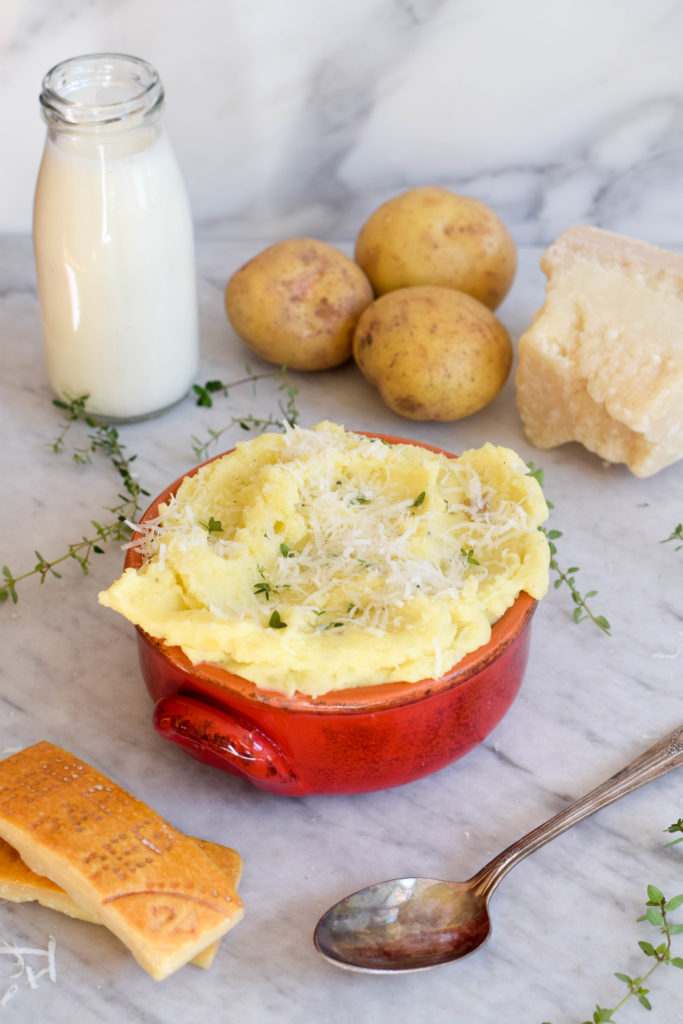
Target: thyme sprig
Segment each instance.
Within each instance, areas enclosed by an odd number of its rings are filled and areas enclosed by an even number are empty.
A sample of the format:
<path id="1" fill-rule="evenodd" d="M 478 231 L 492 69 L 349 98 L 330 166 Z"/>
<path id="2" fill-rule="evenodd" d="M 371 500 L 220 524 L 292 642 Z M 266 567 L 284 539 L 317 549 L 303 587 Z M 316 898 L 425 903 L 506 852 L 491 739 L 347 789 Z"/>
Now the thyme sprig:
<path id="1" fill-rule="evenodd" d="M 68 545 L 66 552 L 50 560 L 38 550 L 34 550 L 35 562 L 33 567 L 16 575 L 7 565 L 2 567 L 3 584 L 0 588 L 0 603 L 9 600 L 16 605 L 18 599 L 17 586 L 32 577 L 37 577 L 42 585 L 49 577 L 60 579 L 61 574 L 56 567 L 70 560 L 76 561 L 85 576 L 89 573 L 92 555 L 104 553 L 104 545 L 112 541 L 124 542 L 130 539 L 132 532 L 131 523 L 139 516 L 141 499 L 149 493 L 142 487 L 133 474 L 132 465 L 137 457 L 127 455 L 116 428 L 100 421 L 85 410 L 86 396 L 71 398 L 67 396 L 64 400 L 54 399 L 54 405 L 65 413 L 65 424 L 55 440 L 49 447 L 57 454 L 64 449 L 68 432 L 76 422 L 83 421 L 89 430 L 86 446 L 74 449 L 72 459 L 79 464 L 90 463 L 94 455 L 100 454 L 106 457 L 118 473 L 123 489 L 118 495 L 118 503 L 104 508 L 112 518 L 107 523 L 91 520 L 92 531 L 79 540 Z"/>
<path id="2" fill-rule="evenodd" d="M 554 542 L 562 536 L 562 532 L 556 529 L 548 530 L 542 526 L 542 530 L 548 539 L 550 554 L 550 568 L 556 573 L 557 577 L 552 585 L 557 589 L 564 584 L 569 588 L 572 600 L 575 606 L 572 615 L 573 621 L 577 623 L 589 619 L 606 634 L 610 635 L 610 623 L 604 615 L 595 615 L 589 606 L 588 601 L 597 596 L 597 590 L 591 590 L 582 595 L 576 586 L 576 574 L 580 570 L 575 565 L 563 571 L 557 560 L 557 548 Z"/>
<path id="3" fill-rule="evenodd" d="M 647 900 L 645 904 L 645 912 L 637 918 L 637 922 L 646 922 L 657 929 L 662 938 L 656 945 L 645 940 L 640 940 L 637 945 L 647 959 L 653 961 L 646 972 L 639 976 L 632 976 L 624 972 L 615 972 L 615 977 L 626 986 L 626 991 L 622 998 L 611 1008 L 596 1006 L 591 1018 L 581 1024 L 612 1024 L 615 1014 L 630 1000 L 634 998 L 647 1010 L 653 1009 L 649 998 L 651 990 L 645 985 L 657 969 L 664 965 L 683 968 L 683 957 L 672 956 L 671 949 L 674 936 L 683 934 L 683 923 L 673 923 L 670 915 L 683 905 L 683 893 L 667 899 L 659 888 L 650 884 L 647 888 Z M 683 819 L 679 819 L 664 831 L 671 833 L 683 831 Z M 682 837 L 666 844 L 670 847 L 683 840 Z"/>
<path id="4" fill-rule="evenodd" d="M 251 369 L 247 364 L 245 377 L 227 384 L 218 380 L 210 380 L 203 384 L 195 384 L 193 388 L 197 406 L 208 407 L 213 406 L 215 395 L 221 393 L 227 396 L 234 388 L 249 383 L 255 383 L 261 380 L 279 381 L 278 390 L 281 394 L 279 405 L 279 416 L 256 417 L 252 414 L 242 416 L 234 415 L 221 429 L 207 429 L 208 438 L 203 441 L 196 436 L 192 436 L 192 450 L 198 460 L 207 459 L 212 447 L 217 444 L 221 437 L 236 426 L 246 431 L 257 431 L 261 433 L 270 428 L 282 429 L 283 421 L 292 427 L 297 422 L 299 414 L 296 403 L 299 388 L 290 381 L 285 365 L 278 369 L 257 374 L 252 374 Z"/>
<path id="5" fill-rule="evenodd" d="M 590 590 L 582 594 L 576 584 L 576 575 L 580 570 L 576 565 L 563 570 L 557 559 L 557 548 L 555 541 L 564 535 L 558 529 L 549 529 L 543 526 L 538 528 L 545 534 L 548 541 L 550 556 L 549 568 L 557 575 L 553 583 L 553 588 L 558 589 L 563 585 L 567 585 L 574 606 L 572 618 L 575 623 L 579 623 L 587 619 L 591 621 L 603 632 L 610 636 L 611 627 L 607 618 L 601 614 L 595 614 L 588 603 L 597 595 L 597 590 Z M 530 461 L 528 465 L 529 475 L 535 478 L 542 489 L 544 484 L 544 472 Z M 554 507 L 552 502 L 546 500 L 549 510 Z"/>
<path id="6" fill-rule="evenodd" d="M 64 414 L 64 423 L 55 440 L 47 446 L 56 455 L 64 450 L 69 432 L 79 421 L 88 428 L 87 444 L 73 449 L 72 459 L 80 465 L 91 463 L 95 456 L 103 456 L 111 463 L 120 478 L 123 490 L 117 495 L 118 503 L 104 507 L 110 518 L 106 521 L 91 520 L 92 529 L 79 540 L 68 545 L 66 551 L 55 558 L 47 558 L 38 550 L 34 551 L 35 562 L 31 568 L 21 573 L 16 573 L 6 564 L 0 570 L 0 603 L 10 601 L 16 604 L 18 600 L 18 585 L 32 577 L 37 577 L 41 583 L 50 578 L 62 578 L 58 568 L 69 559 L 77 562 L 83 574 L 88 575 L 93 555 L 103 553 L 105 544 L 112 542 L 126 543 L 132 535 L 132 525 L 141 512 L 141 499 L 149 494 L 136 479 L 132 468 L 137 456 L 127 454 L 117 428 L 101 421 L 86 410 L 87 395 L 75 397 L 65 395 L 63 399 L 55 399 L 53 404 Z M 228 384 L 215 380 L 193 387 L 199 406 L 212 406 L 214 395 L 222 392 L 227 395 L 234 387 L 267 379 L 279 381 L 278 390 L 283 393 L 279 405 L 280 417 L 235 416 L 220 431 L 209 430 L 209 440 L 203 444 L 193 437 L 198 458 L 204 457 L 213 443 L 227 431 L 237 425 L 245 430 L 266 430 L 269 426 L 282 430 L 284 422 L 292 425 L 297 421 L 299 413 L 296 404 L 298 389 L 290 380 L 284 366 L 277 370 L 255 374 L 246 366 L 247 376 Z M 209 533 L 221 531 L 218 520 L 210 520 L 206 527 Z"/>
<path id="7" fill-rule="evenodd" d="M 56 454 L 64 448 L 66 435 L 72 424 L 80 420 L 84 422 L 91 432 L 87 436 L 88 446 L 73 449 L 72 459 L 79 464 L 91 463 L 93 455 L 101 454 L 108 458 L 121 478 L 125 491 L 125 495 L 119 495 L 121 501 L 132 507 L 129 518 L 133 518 L 140 510 L 140 499 L 144 496 L 148 496 L 149 492 L 143 489 L 133 474 L 132 466 L 138 455 L 126 455 L 125 446 L 121 443 L 118 430 L 115 426 L 102 422 L 84 409 L 88 396 L 83 396 L 75 399 L 53 400 L 53 404 L 65 412 L 66 424 L 56 440 L 49 446 Z"/>
<path id="8" fill-rule="evenodd" d="M 674 529 L 668 537 L 659 542 L 663 544 L 675 541 L 681 541 L 673 549 L 677 551 L 683 549 L 683 523 L 679 523 Z"/>
<path id="9" fill-rule="evenodd" d="M 253 594 L 265 596 L 266 601 L 270 601 L 270 595 L 278 592 L 283 589 L 289 589 L 291 585 L 287 584 L 274 585 L 268 580 L 265 574 L 265 570 L 263 566 L 258 563 L 257 570 L 260 578 L 258 582 L 253 585 Z"/>
<path id="10" fill-rule="evenodd" d="M 672 823 L 665 831 L 669 833 L 683 833 L 683 818 L 679 818 L 676 822 Z M 683 834 L 677 838 L 671 841 L 666 844 L 668 847 L 676 845 L 683 842 Z"/>
<path id="11" fill-rule="evenodd" d="M 54 399 L 52 404 L 64 412 L 65 418 L 64 426 L 54 441 L 49 446 L 54 453 L 60 452 L 64 448 L 66 435 L 74 423 L 86 417 L 85 403 L 89 396 L 85 395 L 77 398 Z"/>

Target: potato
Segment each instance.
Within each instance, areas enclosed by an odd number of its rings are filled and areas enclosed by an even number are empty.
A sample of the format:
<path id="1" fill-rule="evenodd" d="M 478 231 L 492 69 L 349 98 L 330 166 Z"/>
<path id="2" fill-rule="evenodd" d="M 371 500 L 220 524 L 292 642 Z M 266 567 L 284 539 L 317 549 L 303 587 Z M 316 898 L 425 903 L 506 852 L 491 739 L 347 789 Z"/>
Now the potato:
<path id="1" fill-rule="evenodd" d="M 387 201 L 372 214 L 360 230 L 355 247 L 355 258 L 370 280 L 376 295 L 407 286 L 428 285 L 446 286 L 466 292 L 493 310 L 497 308 L 509 290 L 515 275 L 517 261 L 515 244 L 506 227 L 493 211 L 479 200 L 459 195 L 440 187 L 422 187 L 407 191 Z"/>
<path id="2" fill-rule="evenodd" d="M 331 245 L 309 238 L 295 238 L 276 243 L 263 251 L 239 269 L 229 280 L 225 292 L 226 313 L 235 331 L 251 348 L 268 361 L 300 370 L 322 370 L 339 365 L 351 357 L 353 329 L 361 312 L 373 299 L 372 289 L 363 271 L 347 256 Z"/>
<path id="3" fill-rule="evenodd" d="M 354 333 L 353 354 L 359 368 L 369 381 L 377 387 L 385 403 L 396 412 L 409 419 L 447 421 L 461 419 L 483 408 L 498 394 L 507 377 L 512 363 L 512 345 L 506 328 L 485 305 L 463 292 L 439 286 L 416 286 L 392 291 L 378 298 L 361 314 Z"/>

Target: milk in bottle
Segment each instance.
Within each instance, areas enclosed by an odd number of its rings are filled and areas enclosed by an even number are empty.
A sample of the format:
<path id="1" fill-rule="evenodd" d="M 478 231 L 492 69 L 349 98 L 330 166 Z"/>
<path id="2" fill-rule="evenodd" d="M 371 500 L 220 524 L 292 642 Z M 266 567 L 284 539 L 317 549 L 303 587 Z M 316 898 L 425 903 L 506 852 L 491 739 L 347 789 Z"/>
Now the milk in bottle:
<path id="1" fill-rule="evenodd" d="M 110 422 L 140 419 L 159 413 L 179 401 L 191 386 L 198 362 L 198 329 L 192 216 L 180 171 L 161 123 L 164 92 L 157 72 L 145 61 L 122 55 L 102 54 L 68 60 L 47 73 L 40 102 L 48 130 L 36 191 L 34 211 L 34 244 L 40 305 L 49 379 L 57 397 L 73 399 L 87 395 L 86 410 Z"/>

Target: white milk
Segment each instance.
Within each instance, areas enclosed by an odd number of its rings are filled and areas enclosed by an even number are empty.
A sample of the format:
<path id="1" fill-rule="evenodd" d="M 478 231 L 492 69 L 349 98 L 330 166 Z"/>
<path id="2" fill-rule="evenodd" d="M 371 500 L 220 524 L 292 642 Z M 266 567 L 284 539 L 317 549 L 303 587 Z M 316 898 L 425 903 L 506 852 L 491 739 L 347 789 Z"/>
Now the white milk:
<path id="1" fill-rule="evenodd" d="M 126 125 L 126 120 L 92 130 L 50 125 L 37 184 L 34 213 L 34 243 L 41 313 L 49 377 L 56 396 L 73 398 L 88 395 L 87 410 L 109 420 L 139 419 L 157 413 L 179 401 L 190 388 L 198 363 L 197 305 L 192 221 L 182 178 L 171 148 L 158 123 Z"/>

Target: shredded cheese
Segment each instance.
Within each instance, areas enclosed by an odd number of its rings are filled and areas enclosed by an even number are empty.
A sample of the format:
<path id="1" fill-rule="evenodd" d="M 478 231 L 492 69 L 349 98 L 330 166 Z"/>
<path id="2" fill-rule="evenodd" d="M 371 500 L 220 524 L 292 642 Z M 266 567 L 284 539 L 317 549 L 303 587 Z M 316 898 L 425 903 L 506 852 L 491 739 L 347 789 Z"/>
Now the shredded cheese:
<path id="1" fill-rule="evenodd" d="M 40 980 L 47 975 L 51 982 L 56 982 L 56 941 L 53 936 L 49 936 L 46 948 L 20 946 L 12 942 L 0 942 L 0 955 L 7 956 L 14 960 L 14 970 L 7 975 L 11 979 L 24 978 L 27 986 L 31 989 L 36 989 Z M 4 1006 L 20 991 L 20 985 L 13 980 L 3 992 L 0 998 L 0 1006 Z M 46 965 L 38 969 L 25 961 L 27 957 L 43 959 L 47 960 Z"/>
<path id="2" fill-rule="evenodd" d="M 163 602 L 159 587 L 170 586 L 183 607 L 171 613 L 180 632 L 160 630 L 146 592 L 147 612 L 136 618 L 142 602 L 116 585 L 99 598 L 153 633 L 180 645 L 193 660 L 215 660 L 270 686 L 275 677 L 262 663 L 273 657 L 276 631 L 278 673 L 286 660 L 289 690 L 316 675 L 343 641 L 351 653 L 359 643 L 366 663 L 335 675 L 335 684 L 358 685 L 363 669 L 372 677 L 415 679 L 440 674 L 466 652 L 465 646 L 484 642 L 491 624 L 523 588 L 541 597 L 547 587 L 548 545 L 538 527 L 548 513 L 539 486 L 516 453 L 489 445 L 454 460 L 412 445 L 392 445 L 345 431 L 336 424 L 322 423 L 315 428 L 287 427 L 283 435 L 262 435 L 188 478 L 156 518 L 143 524 L 133 544 L 145 560 L 139 575 L 157 590 L 159 616 Z M 367 638 L 386 641 L 383 662 L 369 663 Z M 263 656 L 248 653 L 257 635 Z M 192 617 L 197 630 L 192 638 L 185 627 Z"/>

